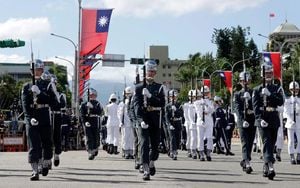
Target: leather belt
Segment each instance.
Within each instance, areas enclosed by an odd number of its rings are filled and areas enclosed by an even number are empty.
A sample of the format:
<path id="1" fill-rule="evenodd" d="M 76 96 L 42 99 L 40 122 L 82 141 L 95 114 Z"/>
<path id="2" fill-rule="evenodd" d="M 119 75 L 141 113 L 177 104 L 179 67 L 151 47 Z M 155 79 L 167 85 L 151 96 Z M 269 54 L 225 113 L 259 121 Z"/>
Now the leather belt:
<path id="1" fill-rule="evenodd" d="M 160 111 L 161 109 L 161 107 L 156 107 L 148 106 L 147 109 L 148 112 L 153 111 Z"/>
<path id="2" fill-rule="evenodd" d="M 182 119 L 182 117 L 178 117 L 180 118 L 174 118 L 171 120 L 176 121 L 181 121 Z"/>
<path id="3" fill-rule="evenodd" d="M 88 115 L 85 116 L 89 117 L 100 117 L 100 115 L 95 114 L 92 114 Z"/>
<path id="4" fill-rule="evenodd" d="M 61 114 L 61 111 L 52 111 L 52 114 Z"/>
<path id="5" fill-rule="evenodd" d="M 34 107 L 38 109 L 44 108 L 48 108 L 49 106 L 49 104 L 37 104 L 35 105 L 31 104 L 30 107 L 34 108 Z"/>
<path id="6" fill-rule="evenodd" d="M 266 112 L 276 112 L 277 110 L 277 108 L 271 107 L 266 107 Z M 263 110 L 263 107 L 261 107 L 260 110 Z"/>
<path id="7" fill-rule="evenodd" d="M 254 114 L 254 111 L 249 109 L 247 111 L 246 109 L 246 113 L 249 114 L 247 115 Z"/>

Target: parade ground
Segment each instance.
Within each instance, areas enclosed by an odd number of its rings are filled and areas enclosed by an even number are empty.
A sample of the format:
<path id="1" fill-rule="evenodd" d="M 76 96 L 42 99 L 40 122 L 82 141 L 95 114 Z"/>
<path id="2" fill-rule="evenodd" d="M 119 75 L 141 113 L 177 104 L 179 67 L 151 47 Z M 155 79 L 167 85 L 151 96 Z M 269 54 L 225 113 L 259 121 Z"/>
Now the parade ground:
<path id="1" fill-rule="evenodd" d="M 87 160 L 87 151 L 70 151 L 62 153 L 60 166 L 52 168 L 47 177 L 40 176 L 40 181 L 32 182 L 29 179 L 31 172 L 30 166 L 27 162 L 27 152 L 10 152 L 0 153 L 0 188 L 22 188 L 28 187 L 55 188 L 64 187 L 77 188 L 100 187 L 190 187 L 221 188 L 231 187 L 229 188 L 264 187 L 280 188 L 289 187 L 299 187 L 300 183 L 300 165 L 291 165 L 288 157 L 286 144 L 282 154 L 282 162 L 276 162 L 275 166 L 276 176 L 272 182 L 266 178 L 262 177 L 262 161 L 257 153 L 253 154 L 252 164 L 254 171 L 251 175 L 243 173 L 239 164 L 241 158 L 240 145 L 237 141 L 233 146 L 232 151 L 237 155 L 233 156 L 229 156 L 213 154 L 213 162 L 194 160 L 187 158 L 185 151 L 179 151 L 178 161 L 171 160 L 166 154 L 161 154 L 159 159 L 156 164 L 157 174 L 152 177 L 150 181 L 142 181 L 142 174 L 135 170 L 133 160 L 124 160 L 120 155 L 109 155 L 100 149 L 99 155 L 93 161 Z"/>

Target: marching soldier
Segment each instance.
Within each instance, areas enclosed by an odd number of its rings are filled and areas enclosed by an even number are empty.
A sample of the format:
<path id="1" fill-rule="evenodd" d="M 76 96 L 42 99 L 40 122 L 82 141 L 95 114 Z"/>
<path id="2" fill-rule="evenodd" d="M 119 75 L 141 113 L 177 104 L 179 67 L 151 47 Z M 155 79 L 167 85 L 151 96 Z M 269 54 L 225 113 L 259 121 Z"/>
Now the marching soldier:
<path id="1" fill-rule="evenodd" d="M 253 90 L 252 89 L 248 87 L 250 83 L 251 77 L 250 73 L 245 71 L 242 71 L 239 76 L 240 84 L 242 85 L 242 89 L 234 94 L 234 104 L 238 119 L 237 125 L 239 132 L 242 148 L 242 160 L 240 164 L 243 170 L 244 171 L 248 174 L 250 174 L 253 170 L 250 164 L 252 148 L 256 132 L 255 121 L 255 119 L 251 97 L 253 92 Z"/>
<path id="2" fill-rule="evenodd" d="M 230 150 L 227 140 L 225 129 L 229 129 L 230 127 L 228 124 L 224 110 L 222 107 L 223 103 L 223 101 L 220 96 L 216 96 L 215 95 L 214 100 L 216 106 L 215 110 L 212 115 L 214 124 L 216 141 L 216 147 L 217 151 L 221 151 L 221 138 L 223 142 L 225 147 L 225 155 L 235 155 Z"/>
<path id="3" fill-rule="evenodd" d="M 263 63 L 261 67 L 261 75 L 264 83 L 254 88 L 252 100 L 255 117 L 256 121 L 255 122 L 256 126 L 258 126 L 262 141 L 263 145 L 263 158 L 264 162 L 263 169 L 263 176 L 273 180 L 275 175 L 275 171 L 273 165 L 275 161 L 273 153 L 275 144 L 276 142 L 278 129 L 280 125 L 280 120 L 278 112 L 276 107 L 283 105 L 284 100 L 282 90 L 280 86 L 272 83 L 273 77 L 273 70 L 272 63 L 269 58 L 265 58 Z"/>
<path id="4" fill-rule="evenodd" d="M 139 123 L 140 146 L 141 162 L 144 171 L 143 180 L 150 180 L 150 175 L 155 175 L 156 171 L 154 163 L 159 157 L 158 146 L 160 139 L 160 129 L 162 116 L 161 111 L 165 104 L 165 96 L 162 84 L 155 83 L 154 78 L 157 71 L 157 66 L 156 62 L 152 60 L 145 61 L 144 70 L 144 82 L 136 85 L 134 100 L 133 99 L 136 116 Z M 150 143 L 151 145 L 151 150 L 150 147 Z"/>
<path id="5" fill-rule="evenodd" d="M 288 140 L 288 152 L 290 156 L 290 161 L 291 165 L 300 164 L 300 143 L 299 145 L 300 137 L 300 100 L 298 96 L 299 90 L 299 83 L 294 81 L 289 84 L 289 90 L 291 91 L 292 95 L 289 99 L 285 99 L 284 108 L 284 115 L 287 119 L 285 126 L 287 128 Z M 297 146 L 295 148 L 295 133 L 297 138 L 298 142 Z M 295 154 L 297 154 L 296 159 L 295 158 Z"/>
<path id="6" fill-rule="evenodd" d="M 98 148 L 100 145 L 100 134 L 99 130 L 100 124 L 100 118 L 103 113 L 103 109 L 100 103 L 96 100 L 97 96 L 97 92 L 94 88 L 90 88 L 88 99 L 88 101 L 82 103 L 80 107 L 80 113 L 83 125 L 84 125 L 86 140 L 86 145 L 88 153 L 88 158 L 89 160 L 93 160 L 98 154 Z"/>
<path id="7" fill-rule="evenodd" d="M 108 146 L 107 151 L 109 154 L 118 154 L 119 136 L 120 136 L 119 129 L 118 110 L 117 97 L 115 93 L 110 94 L 109 103 L 106 107 L 107 125 L 107 142 Z"/>
<path id="8" fill-rule="evenodd" d="M 52 117 L 53 133 L 54 151 L 54 166 L 59 166 L 60 161 L 59 156 L 60 155 L 62 151 L 61 140 L 61 134 L 62 116 L 61 109 L 63 109 L 66 105 L 66 96 L 62 93 L 58 93 L 58 97 L 59 103 L 55 105 L 52 105 L 51 109 Z M 54 83 L 56 86 L 57 84 L 57 78 L 55 75 L 51 75 L 51 83 Z"/>
<path id="9" fill-rule="evenodd" d="M 122 150 L 124 151 L 124 155 L 125 159 L 133 159 L 133 151 L 134 141 L 133 128 L 129 118 L 129 101 L 131 97 L 133 92 L 130 86 L 128 87 L 126 87 L 124 91 L 124 101 L 121 102 L 118 107 L 118 111 L 119 127 L 121 128 L 122 140 Z"/>
<path id="10" fill-rule="evenodd" d="M 178 92 L 175 90 L 170 90 L 168 95 L 170 99 L 169 100 L 170 102 L 166 105 L 165 110 L 165 115 L 166 125 L 167 125 L 170 137 L 170 156 L 173 160 L 177 160 L 177 151 L 179 147 L 180 141 L 181 129 L 183 113 L 182 107 L 178 101 L 177 103 L 177 98 Z"/>
<path id="11" fill-rule="evenodd" d="M 189 90 L 188 95 L 189 101 L 183 104 L 183 110 L 184 124 L 184 128 L 186 131 L 186 145 L 187 153 L 187 157 L 191 158 L 192 156 L 190 147 L 191 143 L 190 129 L 191 125 L 189 118 L 189 109 L 191 104 L 192 106 L 193 96 L 192 98 L 193 92 L 193 90 Z"/>
<path id="12" fill-rule="evenodd" d="M 37 59 L 32 62 L 32 83 L 26 83 L 22 90 L 22 99 L 23 109 L 25 116 L 26 126 L 26 130 L 28 138 L 29 150 L 29 162 L 31 165 L 33 171 L 30 180 L 34 181 L 39 180 L 38 164 L 41 159 L 43 159 L 42 164 L 42 175 L 47 176 L 49 168 L 53 154 L 52 149 L 52 140 L 50 114 L 49 110 L 50 104 L 56 104 L 58 103 L 56 86 L 52 83 L 49 87 L 50 80 L 43 80 L 41 76 L 44 70 L 44 64 L 41 60 Z"/>

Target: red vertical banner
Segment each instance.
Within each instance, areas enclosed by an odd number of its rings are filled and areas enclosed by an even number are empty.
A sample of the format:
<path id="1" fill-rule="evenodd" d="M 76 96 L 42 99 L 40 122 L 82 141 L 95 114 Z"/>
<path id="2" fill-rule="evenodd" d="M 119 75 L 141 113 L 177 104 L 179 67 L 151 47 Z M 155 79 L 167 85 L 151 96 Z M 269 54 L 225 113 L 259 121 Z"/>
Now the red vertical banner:
<path id="1" fill-rule="evenodd" d="M 274 77 L 275 78 L 281 81 L 282 80 L 281 75 L 281 57 L 280 52 L 263 52 L 262 54 L 265 59 L 267 58 L 270 63 L 271 63 L 273 67 L 273 71 Z"/>
<path id="2" fill-rule="evenodd" d="M 210 89 L 210 79 L 203 79 L 203 81 L 204 85 L 209 87 Z"/>
<path id="3" fill-rule="evenodd" d="M 220 73 L 220 77 L 221 77 L 225 84 L 227 89 L 228 89 L 232 96 L 232 71 L 221 71 Z"/>

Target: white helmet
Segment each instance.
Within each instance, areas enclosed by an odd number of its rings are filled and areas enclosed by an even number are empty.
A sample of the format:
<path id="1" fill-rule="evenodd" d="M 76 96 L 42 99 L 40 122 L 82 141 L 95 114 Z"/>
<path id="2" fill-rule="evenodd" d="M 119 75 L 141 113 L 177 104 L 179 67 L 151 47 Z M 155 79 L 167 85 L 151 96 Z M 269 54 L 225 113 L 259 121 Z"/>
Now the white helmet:
<path id="1" fill-rule="evenodd" d="M 34 65 L 35 67 L 33 68 L 38 69 L 39 68 L 44 69 L 44 65 L 43 61 L 39 59 L 35 59 L 34 61 Z"/>
<path id="2" fill-rule="evenodd" d="M 132 87 L 129 86 L 125 88 L 125 93 L 128 94 L 132 94 L 133 92 L 133 91 Z"/>
<path id="3" fill-rule="evenodd" d="M 246 81 L 247 81 L 251 80 L 251 76 L 249 72 L 246 72 L 244 71 L 239 74 L 239 79 L 240 81 L 244 81 L 245 79 L 246 76 Z"/>
<path id="4" fill-rule="evenodd" d="M 193 97 L 195 97 L 198 96 L 196 97 L 201 96 L 200 94 L 200 90 L 196 89 L 197 90 L 193 90 Z"/>
<path id="5" fill-rule="evenodd" d="M 109 98 L 109 102 L 110 101 L 113 99 L 117 99 L 117 97 L 115 93 L 112 93 Z"/>
<path id="6" fill-rule="evenodd" d="M 209 87 L 205 85 L 204 87 L 201 87 L 201 93 L 205 92 L 203 93 L 209 93 L 210 91 Z M 204 92 L 203 90 L 204 88 Z"/>
<path id="7" fill-rule="evenodd" d="M 295 87 L 295 89 L 299 89 L 299 85 L 298 82 L 295 81 L 295 82 L 292 82 L 289 84 L 289 88 L 291 90 L 291 89 L 294 89 L 294 87 Z M 294 86 L 295 85 L 295 86 Z"/>
<path id="8" fill-rule="evenodd" d="M 94 95 L 97 96 L 97 92 L 94 88 L 90 88 L 90 92 L 89 90 L 90 94 L 90 95 Z"/>
<path id="9" fill-rule="evenodd" d="M 167 96 L 172 97 L 176 97 L 178 95 L 178 91 L 174 89 L 170 90 L 168 93 L 169 95 Z"/>
<path id="10" fill-rule="evenodd" d="M 214 99 L 215 102 L 222 101 L 222 98 L 218 96 L 215 96 Z"/>
<path id="11" fill-rule="evenodd" d="M 146 70 L 147 72 L 150 71 L 157 71 L 157 63 L 153 60 L 147 60 L 145 63 Z"/>

